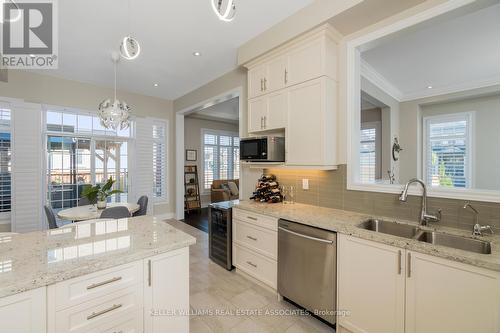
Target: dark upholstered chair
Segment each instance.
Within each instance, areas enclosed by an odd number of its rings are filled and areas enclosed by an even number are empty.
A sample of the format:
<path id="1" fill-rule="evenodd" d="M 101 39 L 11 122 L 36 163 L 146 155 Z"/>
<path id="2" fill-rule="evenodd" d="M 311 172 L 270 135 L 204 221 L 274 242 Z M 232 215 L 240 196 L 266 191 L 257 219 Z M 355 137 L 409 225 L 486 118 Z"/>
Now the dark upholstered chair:
<path id="1" fill-rule="evenodd" d="M 103 209 L 105 210 L 101 213 L 100 218 L 110 218 L 115 219 L 126 218 L 130 217 L 130 214 L 128 208 L 123 206 L 116 206 L 118 207 L 113 207 L 105 209 Z"/>
<path id="2" fill-rule="evenodd" d="M 143 195 L 138 199 L 137 203 L 140 207 L 138 211 L 133 214 L 134 217 L 138 216 L 142 216 L 147 214 L 148 198 L 147 196 Z"/>
<path id="3" fill-rule="evenodd" d="M 81 198 L 80 198 L 78 202 L 78 206 L 92 205 L 91 204 L 91 203 L 87 198 L 83 197 Z"/>
<path id="4" fill-rule="evenodd" d="M 54 229 L 58 228 L 55 215 L 52 209 L 49 205 L 45 205 L 44 208 L 47 219 L 48 225 L 49 225 L 49 229 Z"/>

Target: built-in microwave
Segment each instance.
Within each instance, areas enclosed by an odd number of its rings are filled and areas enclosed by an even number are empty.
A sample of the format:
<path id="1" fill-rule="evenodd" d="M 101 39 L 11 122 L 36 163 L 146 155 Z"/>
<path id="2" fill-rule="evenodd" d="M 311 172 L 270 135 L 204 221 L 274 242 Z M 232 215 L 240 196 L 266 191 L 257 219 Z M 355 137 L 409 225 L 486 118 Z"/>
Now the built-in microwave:
<path id="1" fill-rule="evenodd" d="M 252 162 L 285 162 L 285 138 L 278 136 L 263 136 L 261 137 L 254 137 L 244 138 L 240 140 L 240 160 Z"/>

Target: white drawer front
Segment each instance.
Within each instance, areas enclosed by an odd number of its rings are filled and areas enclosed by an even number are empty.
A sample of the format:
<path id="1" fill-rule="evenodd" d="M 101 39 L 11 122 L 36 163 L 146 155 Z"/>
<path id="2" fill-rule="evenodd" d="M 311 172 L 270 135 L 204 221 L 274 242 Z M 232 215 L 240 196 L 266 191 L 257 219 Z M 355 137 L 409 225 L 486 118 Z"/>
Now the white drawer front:
<path id="1" fill-rule="evenodd" d="M 233 258 L 235 266 L 251 276 L 259 280 L 275 289 L 277 288 L 277 262 L 250 250 L 249 248 L 242 247 L 237 244 L 233 244 Z"/>
<path id="2" fill-rule="evenodd" d="M 238 220 L 233 220 L 233 240 L 241 245 L 246 246 L 259 253 L 268 256 L 277 261 L 277 232 L 243 222 Z"/>
<path id="3" fill-rule="evenodd" d="M 88 331 L 85 333 L 138 333 L 143 332 L 142 323 L 142 319 L 137 316 L 132 316 L 134 317 L 129 317 L 125 319 L 119 323 L 115 323 L 108 325 L 104 325 L 94 330 Z"/>
<path id="4" fill-rule="evenodd" d="M 233 219 L 239 220 L 265 228 L 272 230 L 277 231 L 278 219 L 264 215 L 255 213 L 240 209 L 235 208 L 233 211 Z"/>
<path id="5" fill-rule="evenodd" d="M 142 285 L 138 285 L 115 292 L 94 300 L 60 311 L 56 312 L 55 317 L 55 333 L 62 333 L 107 332 L 107 328 L 111 328 L 118 323 L 122 323 L 126 320 L 136 317 L 142 321 Z"/>
<path id="6" fill-rule="evenodd" d="M 140 262 L 136 262 L 87 275 L 58 283 L 55 286 L 55 305 L 56 311 L 88 301 L 127 287 L 135 285 L 141 282 L 143 277 L 142 270 L 142 266 Z"/>

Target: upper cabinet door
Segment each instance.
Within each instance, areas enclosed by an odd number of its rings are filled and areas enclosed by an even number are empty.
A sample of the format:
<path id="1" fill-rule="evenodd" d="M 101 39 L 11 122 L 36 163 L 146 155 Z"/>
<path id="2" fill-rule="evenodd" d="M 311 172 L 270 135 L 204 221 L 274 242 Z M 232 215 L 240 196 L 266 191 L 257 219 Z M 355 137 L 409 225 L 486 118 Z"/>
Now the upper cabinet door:
<path id="1" fill-rule="evenodd" d="M 324 40 L 319 39 L 298 48 L 290 52 L 288 58 L 289 67 L 288 70 L 288 77 L 289 85 L 292 85 L 304 82 L 321 76 L 326 74 L 324 68 Z"/>
<path id="2" fill-rule="evenodd" d="M 270 94 L 266 96 L 267 100 L 267 114 L 264 119 L 264 128 L 267 130 L 286 128 L 288 109 L 288 93 L 285 91 L 278 91 L 278 92 Z"/>
<path id="3" fill-rule="evenodd" d="M 387 245 L 339 234 L 338 249 L 338 266 L 342 268 L 338 270 L 338 309 L 351 311 L 348 316 L 338 316 L 338 324 L 352 332 L 388 333 L 402 333 L 404 329 L 404 295 L 405 289 L 404 250 Z"/>
<path id="4" fill-rule="evenodd" d="M 267 100 L 265 96 L 261 97 L 255 98 L 248 101 L 248 132 L 250 133 L 265 130 L 264 126 L 265 118 L 267 115 Z"/>
<path id="5" fill-rule="evenodd" d="M 264 89 L 266 93 L 274 92 L 285 87 L 288 79 L 287 66 L 287 56 L 283 56 L 274 59 L 267 63 L 267 74 L 265 78 L 264 85 Z"/>
<path id="6" fill-rule="evenodd" d="M 465 333 L 470 332 L 479 333 L 500 332 L 500 278 L 498 273 L 431 256 L 413 252 L 408 252 L 407 262 L 406 303 L 406 333 L 450 332 L 457 333 Z"/>
<path id="7" fill-rule="evenodd" d="M 249 98 L 257 97 L 265 93 L 264 81 L 266 77 L 267 66 L 262 65 L 253 68 L 248 71 L 248 84 Z"/>

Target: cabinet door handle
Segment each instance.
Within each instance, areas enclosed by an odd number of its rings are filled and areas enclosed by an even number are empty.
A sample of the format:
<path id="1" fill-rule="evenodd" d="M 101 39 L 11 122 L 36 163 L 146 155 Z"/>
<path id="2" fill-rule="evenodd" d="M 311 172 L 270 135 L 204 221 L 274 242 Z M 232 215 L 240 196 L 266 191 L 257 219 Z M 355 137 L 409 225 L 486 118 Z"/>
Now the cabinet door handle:
<path id="1" fill-rule="evenodd" d="M 115 304 L 110 307 L 106 309 L 96 312 L 92 312 L 88 317 L 87 315 L 87 320 L 90 320 L 105 314 L 109 312 L 113 311 L 122 307 L 124 305 L 120 304 Z"/>
<path id="2" fill-rule="evenodd" d="M 260 125 L 260 129 L 263 129 L 264 124 L 263 126 L 263 121 L 264 121 L 262 116 L 261 115 Z"/>
<path id="3" fill-rule="evenodd" d="M 400 249 L 398 252 L 398 275 L 401 275 L 402 271 L 402 252 Z"/>
<path id="4" fill-rule="evenodd" d="M 250 236 L 247 235 L 247 238 L 254 241 L 257 241 L 258 239 L 254 237 Z"/>
<path id="5" fill-rule="evenodd" d="M 148 260 L 148 286 L 151 287 L 152 285 L 152 264 L 151 260 Z"/>
<path id="6" fill-rule="evenodd" d="M 409 252 L 407 257 L 408 273 L 408 278 L 411 278 L 412 270 L 412 266 L 411 268 L 412 264 L 411 262 L 412 256 L 411 258 L 411 253 Z"/>
<path id="7" fill-rule="evenodd" d="M 104 285 L 119 281 L 123 278 L 121 277 L 115 277 L 108 280 L 101 282 L 92 284 L 86 287 L 87 290 L 90 290 Z"/>
<path id="8" fill-rule="evenodd" d="M 268 128 L 267 127 L 267 116 L 264 116 L 264 129 Z"/>
<path id="9" fill-rule="evenodd" d="M 255 268 L 257 268 L 257 265 L 251 262 L 252 261 L 247 261 L 246 263 L 251 266 Z"/>
<path id="10" fill-rule="evenodd" d="M 288 82 L 288 73 L 287 69 L 285 69 L 284 82 L 286 85 Z"/>
<path id="11" fill-rule="evenodd" d="M 247 216 L 248 219 L 256 221 L 259 219 L 256 218 L 251 216 Z"/>
<path id="12" fill-rule="evenodd" d="M 264 78 L 264 91 L 267 91 L 267 80 L 268 79 Z"/>
<path id="13" fill-rule="evenodd" d="M 262 78 L 261 77 L 260 83 L 261 81 L 261 93 L 264 89 L 264 82 Z"/>

